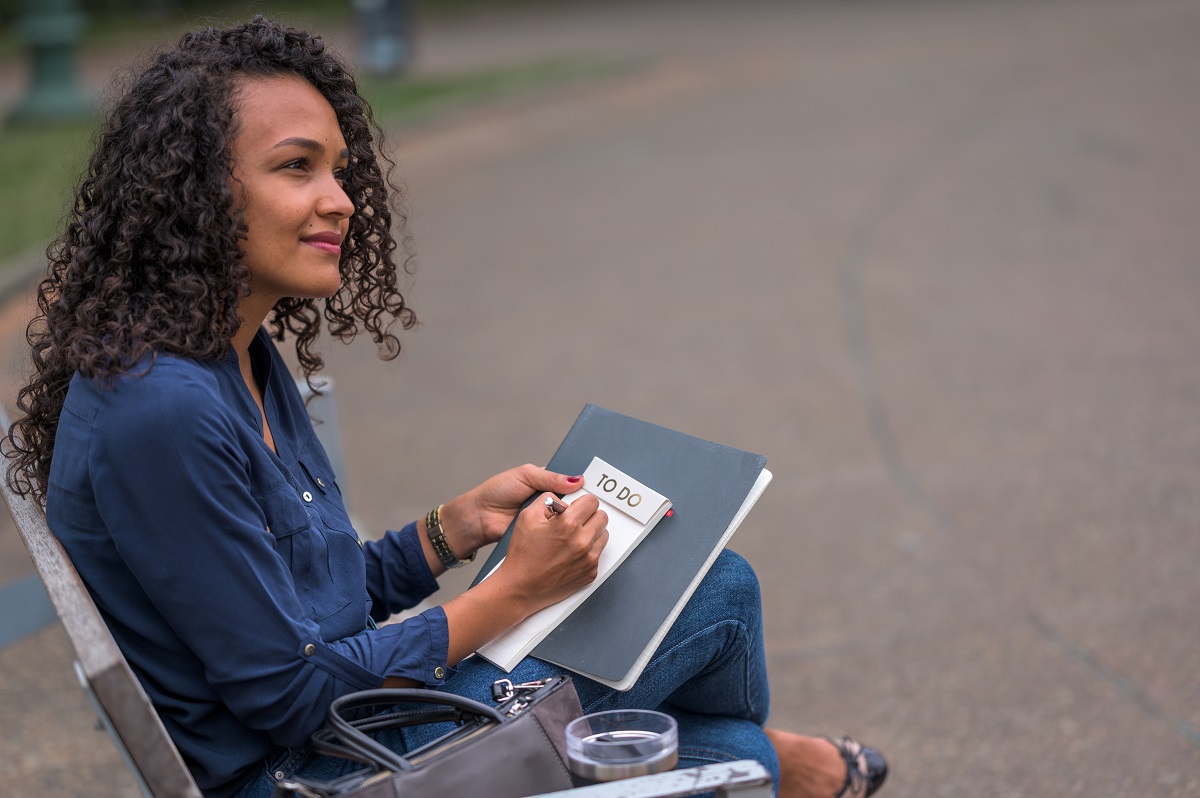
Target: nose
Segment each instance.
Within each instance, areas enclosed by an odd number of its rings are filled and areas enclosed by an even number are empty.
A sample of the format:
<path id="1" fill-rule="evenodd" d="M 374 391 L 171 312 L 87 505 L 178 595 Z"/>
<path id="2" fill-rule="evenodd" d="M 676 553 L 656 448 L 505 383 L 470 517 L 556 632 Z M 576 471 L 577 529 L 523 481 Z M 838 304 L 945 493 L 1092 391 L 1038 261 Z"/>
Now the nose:
<path id="1" fill-rule="evenodd" d="M 318 202 L 317 211 L 321 216 L 340 220 L 348 218 L 354 213 L 354 205 L 340 183 L 331 176 L 326 183 L 326 188 Z"/>

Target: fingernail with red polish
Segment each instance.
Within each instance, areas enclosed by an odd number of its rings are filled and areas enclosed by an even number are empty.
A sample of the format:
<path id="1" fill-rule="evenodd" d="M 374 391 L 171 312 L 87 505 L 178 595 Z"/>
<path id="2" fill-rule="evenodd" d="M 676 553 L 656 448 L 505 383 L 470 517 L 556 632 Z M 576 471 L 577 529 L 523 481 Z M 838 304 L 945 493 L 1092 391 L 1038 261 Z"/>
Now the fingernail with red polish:
<path id="1" fill-rule="evenodd" d="M 570 483 L 576 483 L 582 480 L 582 475 L 578 475 L 580 476 L 575 476 L 567 477 L 567 481 Z"/>

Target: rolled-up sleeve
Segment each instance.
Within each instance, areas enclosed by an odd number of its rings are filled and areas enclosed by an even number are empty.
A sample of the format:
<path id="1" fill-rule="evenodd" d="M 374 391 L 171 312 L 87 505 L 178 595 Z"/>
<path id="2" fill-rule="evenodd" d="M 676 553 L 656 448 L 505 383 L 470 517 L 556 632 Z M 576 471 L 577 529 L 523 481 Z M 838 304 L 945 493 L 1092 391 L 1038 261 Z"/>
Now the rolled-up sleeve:
<path id="1" fill-rule="evenodd" d="M 382 621 L 393 614 L 413 607 L 437 590 L 438 584 L 430 569 L 419 540 L 416 522 L 412 522 L 399 531 L 389 531 L 380 541 L 371 541 L 364 544 L 363 551 L 365 557 L 367 590 L 372 600 L 372 619 Z"/>

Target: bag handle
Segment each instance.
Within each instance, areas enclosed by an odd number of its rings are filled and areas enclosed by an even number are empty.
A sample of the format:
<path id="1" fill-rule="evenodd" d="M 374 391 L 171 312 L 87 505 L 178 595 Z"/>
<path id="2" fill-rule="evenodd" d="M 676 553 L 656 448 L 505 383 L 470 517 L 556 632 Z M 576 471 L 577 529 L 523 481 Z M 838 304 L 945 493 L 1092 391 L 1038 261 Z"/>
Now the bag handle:
<path id="1" fill-rule="evenodd" d="M 332 702 L 328 711 L 328 727 L 335 737 L 346 747 L 393 771 L 405 771 L 414 769 L 413 765 L 397 753 L 370 737 L 345 718 L 342 714 L 358 709 L 375 706 L 390 706 L 402 703 L 417 703 L 452 707 L 459 721 L 472 718 L 500 723 L 505 721 L 504 715 L 494 708 L 468 698 L 434 690 L 410 688 L 385 688 L 357 692 L 339 697 Z"/>
<path id="2" fill-rule="evenodd" d="M 348 721 L 341 717 L 341 713 L 371 706 L 391 706 L 403 703 L 416 703 L 449 706 L 467 714 L 480 716 L 498 722 L 504 722 L 505 716 L 497 709 L 472 699 L 450 693 L 433 690 L 413 688 L 383 688 L 379 689 L 354 692 L 334 699 L 329 708 L 329 722 L 336 727 L 340 723 L 348 725 Z"/>

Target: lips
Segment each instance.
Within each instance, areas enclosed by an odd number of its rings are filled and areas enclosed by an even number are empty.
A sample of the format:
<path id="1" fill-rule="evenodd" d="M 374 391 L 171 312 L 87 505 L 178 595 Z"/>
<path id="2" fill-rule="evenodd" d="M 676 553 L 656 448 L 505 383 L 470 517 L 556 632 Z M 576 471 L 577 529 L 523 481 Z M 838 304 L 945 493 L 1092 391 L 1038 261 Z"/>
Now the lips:
<path id="1" fill-rule="evenodd" d="M 323 232 L 302 238 L 302 242 L 326 253 L 331 254 L 340 254 L 343 237 L 340 233 L 332 232 Z"/>

